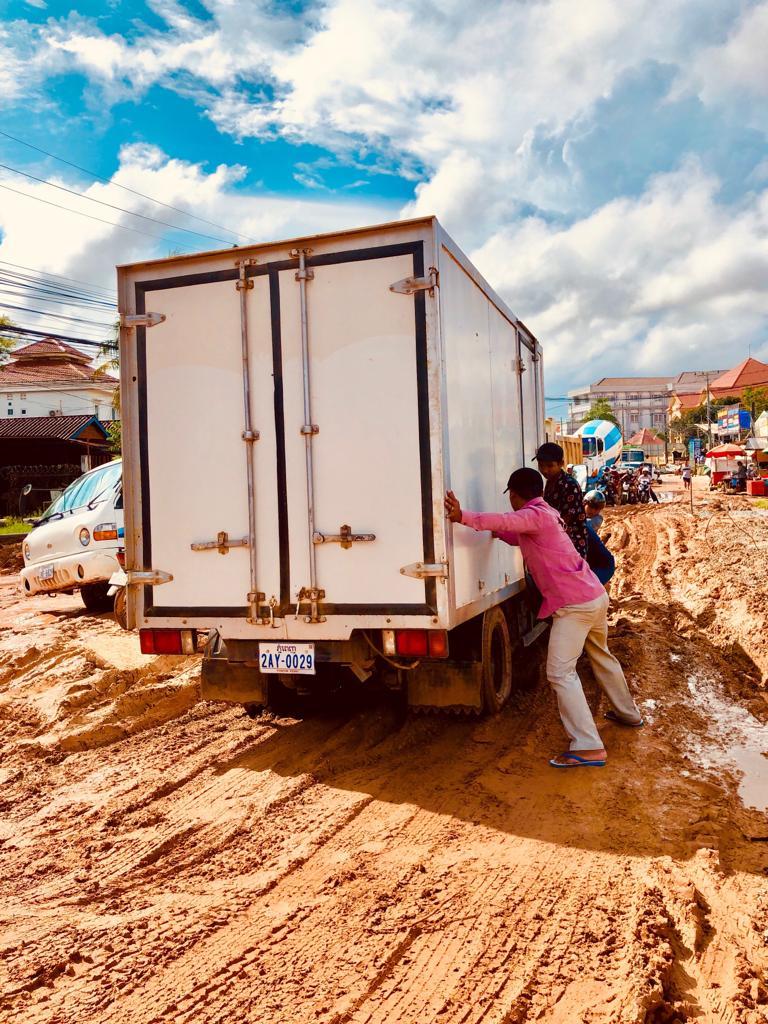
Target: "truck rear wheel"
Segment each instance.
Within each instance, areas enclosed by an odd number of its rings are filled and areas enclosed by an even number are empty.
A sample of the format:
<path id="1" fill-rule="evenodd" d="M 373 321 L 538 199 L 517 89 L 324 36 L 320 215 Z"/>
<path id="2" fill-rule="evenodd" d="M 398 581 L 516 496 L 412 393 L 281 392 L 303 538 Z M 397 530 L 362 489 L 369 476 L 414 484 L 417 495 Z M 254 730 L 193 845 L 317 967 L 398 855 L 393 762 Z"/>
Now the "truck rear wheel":
<path id="1" fill-rule="evenodd" d="M 482 697 L 484 710 L 492 715 L 500 712 L 509 699 L 512 691 L 512 645 L 509 628 L 506 617 L 501 608 L 497 606 L 484 613 L 482 631 Z"/>
<path id="2" fill-rule="evenodd" d="M 127 630 L 127 587 L 120 587 L 114 597 L 114 605 L 113 607 L 115 619 L 122 629 Z"/>
<path id="3" fill-rule="evenodd" d="M 81 597 L 84 605 L 88 611 L 96 613 L 112 610 L 112 599 L 108 593 L 111 585 L 107 582 L 96 583 L 83 585 L 80 589 Z"/>

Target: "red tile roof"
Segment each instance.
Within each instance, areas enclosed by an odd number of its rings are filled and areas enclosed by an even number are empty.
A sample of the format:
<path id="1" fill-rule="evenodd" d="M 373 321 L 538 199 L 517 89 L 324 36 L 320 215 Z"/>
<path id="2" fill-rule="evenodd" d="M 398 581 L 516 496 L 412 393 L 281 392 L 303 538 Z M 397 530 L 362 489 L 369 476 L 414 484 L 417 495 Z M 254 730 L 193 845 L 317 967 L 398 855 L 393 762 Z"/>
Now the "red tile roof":
<path id="1" fill-rule="evenodd" d="M 680 411 L 686 411 L 694 409 L 701 405 L 704 399 L 704 390 L 691 393 L 674 393 L 671 405 L 677 399 Z"/>
<path id="2" fill-rule="evenodd" d="M 25 361 L 29 360 L 48 359 L 57 357 L 88 364 L 91 360 L 79 350 L 61 341 L 49 337 L 14 350 L 11 357 L 15 360 L 21 359 Z"/>
<path id="3" fill-rule="evenodd" d="M 729 389 L 740 389 L 750 386 L 768 385 L 768 365 L 750 357 L 745 360 L 737 366 L 727 371 L 711 382 L 711 391 L 723 394 L 737 393 Z"/>
<path id="4" fill-rule="evenodd" d="M 645 428 L 633 435 L 628 439 L 627 444 L 652 447 L 655 446 L 664 446 L 664 441 L 652 430 Z"/>
<path id="5" fill-rule="evenodd" d="M 93 425 L 107 437 L 107 431 L 103 424 L 93 416 L 79 415 L 80 416 L 11 417 L 0 419 L 0 442 L 12 439 L 41 439 L 74 440 L 88 425 Z"/>
<path id="6" fill-rule="evenodd" d="M 45 384 L 83 382 L 90 382 L 103 385 L 105 389 L 112 389 L 118 384 L 118 380 L 109 374 L 97 372 L 94 367 L 60 361 L 43 362 L 12 362 L 0 367 L 0 389 L 5 385 Z"/>

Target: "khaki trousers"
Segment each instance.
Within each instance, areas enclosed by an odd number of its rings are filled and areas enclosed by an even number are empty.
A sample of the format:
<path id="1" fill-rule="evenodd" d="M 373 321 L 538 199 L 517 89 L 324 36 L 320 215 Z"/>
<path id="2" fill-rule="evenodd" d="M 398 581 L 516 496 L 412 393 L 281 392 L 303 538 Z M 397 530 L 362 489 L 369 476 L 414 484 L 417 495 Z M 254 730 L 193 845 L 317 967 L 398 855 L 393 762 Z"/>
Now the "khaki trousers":
<path id="1" fill-rule="evenodd" d="M 609 596 L 605 593 L 592 601 L 582 604 L 565 606 L 555 611 L 549 641 L 547 664 L 547 677 L 556 695 L 562 724 L 570 740 L 570 750 L 596 750 L 604 747 L 587 702 L 576 668 L 577 661 L 583 650 L 587 654 L 596 679 L 617 715 L 631 722 L 640 722 L 641 715 L 630 693 L 620 664 L 607 648 L 607 612 L 609 604 Z"/>

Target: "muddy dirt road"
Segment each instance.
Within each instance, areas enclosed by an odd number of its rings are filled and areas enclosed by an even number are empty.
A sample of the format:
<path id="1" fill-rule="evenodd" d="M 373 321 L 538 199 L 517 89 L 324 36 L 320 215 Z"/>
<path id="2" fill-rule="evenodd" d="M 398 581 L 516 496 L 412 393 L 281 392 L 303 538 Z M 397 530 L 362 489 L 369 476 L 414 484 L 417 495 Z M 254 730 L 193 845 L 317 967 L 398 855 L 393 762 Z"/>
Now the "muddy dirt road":
<path id="1" fill-rule="evenodd" d="M 237 708 L 200 703 L 196 662 L 141 657 L 135 639 L 83 611 L 77 598 L 23 600 L 0 582 L 0 886 L 0 1022 L 32 1024 L 190 1022 L 338 1024 L 702 1021 L 754 1023 L 768 1021 L 768 776 L 765 684 L 768 677 L 768 514 L 738 500 L 703 499 L 695 517 L 680 503 L 609 513 L 607 525 L 621 568 L 613 586 L 613 644 L 649 722 L 644 730 L 603 729 L 611 760 L 605 770 L 555 772 L 545 758 L 565 745 L 547 687 L 521 693 L 498 719 L 480 722 L 430 717 L 404 718 L 386 702 L 297 720 L 266 715 L 253 722 Z"/>

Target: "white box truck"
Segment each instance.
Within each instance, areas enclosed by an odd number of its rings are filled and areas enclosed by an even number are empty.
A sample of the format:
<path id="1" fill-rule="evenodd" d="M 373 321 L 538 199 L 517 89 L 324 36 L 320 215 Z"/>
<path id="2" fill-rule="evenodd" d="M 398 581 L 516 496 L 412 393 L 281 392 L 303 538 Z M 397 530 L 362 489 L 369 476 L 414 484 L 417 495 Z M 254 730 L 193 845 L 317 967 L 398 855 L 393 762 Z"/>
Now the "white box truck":
<path id="1" fill-rule="evenodd" d="M 129 625 L 139 628 L 144 651 L 189 653 L 204 634 L 203 697 L 264 705 L 282 688 L 319 688 L 348 671 L 363 683 L 375 673 L 406 690 L 411 705 L 494 711 L 503 706 L 525 659 L 523 645 L 536 634 L 519 550 L 451 524 L 444 518 L 443 493 L 451 487 L 470 510 L 508 510 L 504 489 L 510 471 L 529 464 L 543 436 L 542 348 L 434 219 L 430 217 L 273 243 L 139 263 L 118 268 Z"/>

